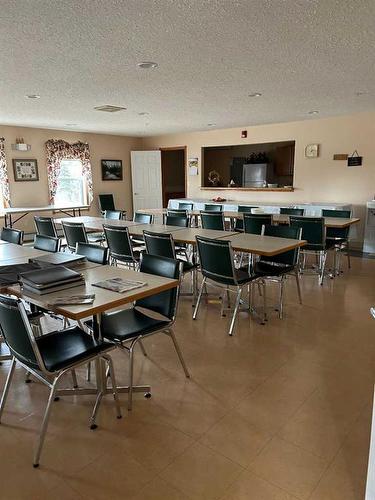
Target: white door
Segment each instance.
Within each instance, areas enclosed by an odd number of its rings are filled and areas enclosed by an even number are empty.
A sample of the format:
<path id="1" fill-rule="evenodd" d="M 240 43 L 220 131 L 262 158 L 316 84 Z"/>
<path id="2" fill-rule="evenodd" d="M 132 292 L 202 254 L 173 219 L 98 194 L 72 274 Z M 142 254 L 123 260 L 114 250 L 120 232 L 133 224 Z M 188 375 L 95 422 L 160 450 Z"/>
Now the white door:
<path id="1" fill-rule="evenodd" d="M 139 209 L 156 208 L 162 208 L 162 187 L 161 164 L 161 151 L 131 151 L 131 158 L 132 185 L 133 199 L 133 212 Z"/>

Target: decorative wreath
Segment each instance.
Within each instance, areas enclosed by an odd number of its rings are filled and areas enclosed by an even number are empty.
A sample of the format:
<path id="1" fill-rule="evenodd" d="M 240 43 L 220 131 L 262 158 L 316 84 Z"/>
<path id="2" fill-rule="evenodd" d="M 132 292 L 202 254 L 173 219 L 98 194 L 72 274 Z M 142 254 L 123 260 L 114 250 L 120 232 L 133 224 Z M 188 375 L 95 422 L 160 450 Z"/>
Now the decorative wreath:
<path id="1" fill-rule="evenodd" d="M 213 170 L 209 172 L 208 176 L 208 180 L 212 185 L 216 185 L 220 184 L 221 180 L 220 176 L 218 172 L 214 170 Z"/>

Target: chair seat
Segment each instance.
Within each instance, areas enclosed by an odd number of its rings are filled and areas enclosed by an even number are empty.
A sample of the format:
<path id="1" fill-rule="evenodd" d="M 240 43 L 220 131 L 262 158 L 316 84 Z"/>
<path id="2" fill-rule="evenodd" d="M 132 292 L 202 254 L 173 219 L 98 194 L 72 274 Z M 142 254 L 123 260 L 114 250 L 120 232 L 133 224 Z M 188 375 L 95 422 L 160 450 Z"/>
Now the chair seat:
<path id="1" fill-rule="evenodd" d="M 284 274 L 292 272 L 296 268 L 292 265 L 274 263 L 270 262 L 258 261 L 255 265 L 254 271 L 256 275 L 261 276 L 280 276 Z"/>
<path id="2" fill-rule="evenodd" d="M 235 280 L 229 278 L 217 276 L 218 275 L 212 276 L 205 274 L 208 278 L 219 283 L 231 286 L 243 285 L 257 278 L 258 277 L 248 272 L 247 268 L 241 268 L 239 269 L 235 269 Z"/>
<path id="3" fill-rule="evenodd" d="M 325 245 L 319 245 L 311 244 L 313 245 L 307 244 L 302 247 L 301 246 L 301 251 L 325 251 L 331 249 L 335 244 L 336 243 L 332 240 L 327 239 Z"/>
<path id="4" fill-rule="evenodd" d="M 193 262 L 186 261 L 182 259 L 176 259 L 183 263 L 183 273 L 189 272 L 196 268 L 197 268 L 197 264 L 191 263 Z"/>
<path id="5" fill-rule="evenodd" d="M 78 327 L 74 327 L 64 330 L 50 333 L 37 338 L 36 341 L 45 365 L 48 371 L 54 372 L 69 366 L 74 363 L 84 360 L 113 346 L 109 343 L 95 340 L 92 336 L 86 333 Z"/>
<path id="6" fill-rule="evenodd" d="M 170 324 L 169 320 L 156 319 L 147 315 L 135 308 L 131 308 L 102 315 L 101 333 L 104 338 L 110 340 L 116 340 L 123 341 L 160 330 L 166 327 Z"/>
<path id="7" fill-rule="evenodd" d="M 101 242 L 105 240 L 103 233 L 92 233 L 87 235 L 88 239 L 89 242 L 92 243 Z"/>

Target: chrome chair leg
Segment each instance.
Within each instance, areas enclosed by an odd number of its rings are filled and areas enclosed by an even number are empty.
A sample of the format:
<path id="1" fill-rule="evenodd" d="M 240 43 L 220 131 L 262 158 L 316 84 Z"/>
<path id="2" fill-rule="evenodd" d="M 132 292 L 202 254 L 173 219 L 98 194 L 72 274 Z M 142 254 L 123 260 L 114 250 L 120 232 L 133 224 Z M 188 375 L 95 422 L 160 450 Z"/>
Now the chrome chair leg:
<path id="1" fill-rule="evenodd" d="M 174 333 L 173 329 L 172 328 L 165 331 L 166 334 L 169 335 L 172 340 L 175 349 L 183 369 L 186 377 L 190 379 L 190 374 L 187 367 L 185 362 L 180 348 Z"/>
<path id="2" fill-rule="evenodd" d="M 196 319 L 200 303 L 202 297 L 203 291 L 206 286 L 206 278 L 204 277 L 202 281 L 201 286 L 199 290 L 198 296 L 194 310 L 193 315 L 193 320 L 195 320 Z"/>
<path id="3" fill-rule="evenodd" d="M 7 377 L 6 382 L 4 387 L 0 404 L 0 424 L 2 415 L 5 405 L 9 390 L 12 380 L 16 364 L 16 361 L 14 357 L 12 357 L 11 365 L 10 366 Z"/>
<path id="4" fill-rule="evenodd" d="M 134 359 L 134 347 L 137 341 L 137 339 L 131 343 L 131 345 L 129 348 L 129 378 L 128 387 L 129 385 L 128 394 L 128 411 L 132 411 L 133 386 L 133 381 Z"/>
<path id="5" fill-rule="evenodd" d="M 320 253 L 320 272 L 319 283 L 321 286 L 323 285 L 325 269 L 326 260 L 327 256 L 327 252 L 323 251 L 321 252 Z"/>
<path id="6" fill-rule="evenodd" d="M 302 299 L 300 283 L 300 277 L 298 269 L 295 269 L 295 275 L 297 287 L 298 295 L 299 299 L 299 303 L 302 304 Z"/>
<path id="7" fill-rule="evenodd" d="M 90 429 L 94 430 L 95 429 L 97 428 L 96 420 L 99 408 L 104 394 L 104 390 L 103 389 L 98 392 L 90 420 L 89 419 L 90 425 Z"/>
<path id="8" fill-rule="evenodd" d="M 143 354 L 143 355 L 147 357 L 147 353 L 146 351 L 143 343 L 142 340 L 139 340 L 139 345 Z"/>
<path id="9" fill-rule="evenodd" d="M 49 397 L 42 423 L 39 438 L 38 444 L 34 454 L 33 467 L 39 467 L 39 461 L 47 430 L 48 426 L 51 409 L 52 402 L 54 401 L 56 394 L 57 386 L 61 376 L 65 372 L 61 372 L 54 380 L 51 388 Z"/>
<path id="10" fill-rule="evenodd" d="M 348 264 L 348 268 L 351 269 L 351 264 L 350 251 L 349 240 L 347 240 L 346 244 L 347 258 Z"/>
<path id="11" fill-rule="evenodd" d="M 279 315 L 279 319 L 282 319 L 283 317 L 283 304 L 284 286 L 285 279 L 282 275 L 280 282 L 279 295 L 279 305 L 278 309 Z"/>
<path id="12" fill-rule="evenodd" d="M 235 323 L 240 305 L 241 300 L 242 288 L 239 288 L 237 292 L 235 305 L 232 317 L 228 334 L 231 336 L 233 335 L 233 331 L 234 329 Z"/>
<path id="13" fill-rule="evenodd" d="M 116 378 L 115 377 L 115 373 L 112 359 L 108 356 L 103 356 L 103 358 L 107 361 L 108 367 L 108 374 L 112 384 L 112 390 L 116 408 L 117 418 L 120 419 L 122 418 L 120 403 L 118 395 Z"/>
<path id="14" fill-rule="evenodd" d="M 262 281 L 263 293 L 263 319 L 262 324 L 266 324 L 265 323 L 267 320 L 267 304 L 266 287 L 266 283 L 263 279 Z"/>

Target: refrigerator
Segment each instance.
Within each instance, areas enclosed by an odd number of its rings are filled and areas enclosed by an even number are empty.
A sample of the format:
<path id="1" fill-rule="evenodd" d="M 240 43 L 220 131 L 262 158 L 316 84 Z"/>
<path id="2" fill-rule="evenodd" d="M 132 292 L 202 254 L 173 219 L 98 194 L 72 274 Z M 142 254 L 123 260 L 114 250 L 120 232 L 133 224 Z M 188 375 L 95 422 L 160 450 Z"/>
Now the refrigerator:
<path id="1" fill-rule="evenodd" d="M 243 164 L 242 185 L 244 187 L 263 187 L 267 186 L 268 179 L 269 175 L 269 165 L 266 163 L 262 164 Z"/>

